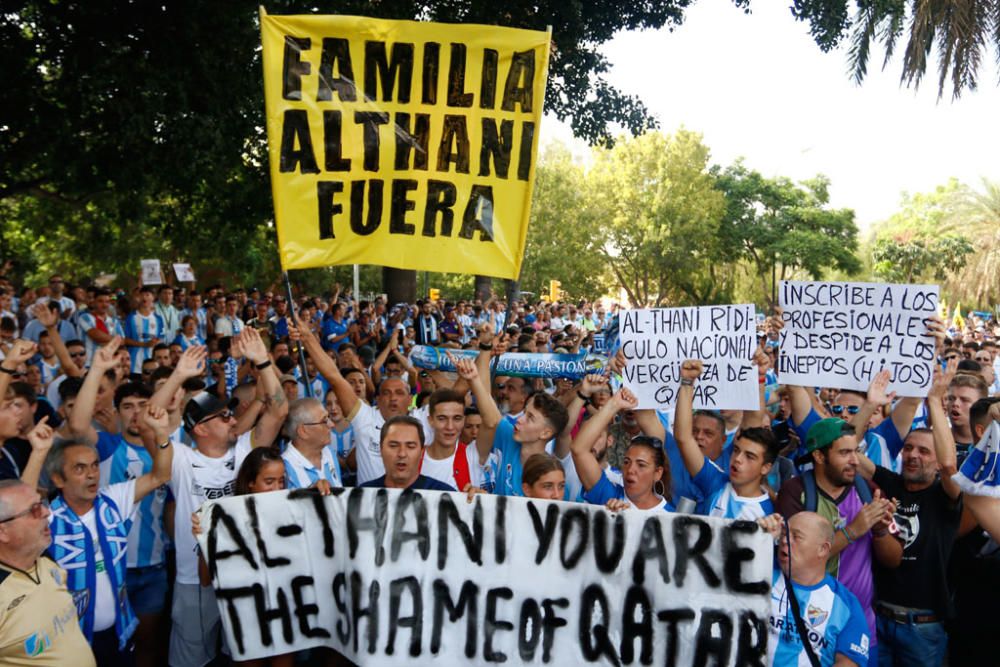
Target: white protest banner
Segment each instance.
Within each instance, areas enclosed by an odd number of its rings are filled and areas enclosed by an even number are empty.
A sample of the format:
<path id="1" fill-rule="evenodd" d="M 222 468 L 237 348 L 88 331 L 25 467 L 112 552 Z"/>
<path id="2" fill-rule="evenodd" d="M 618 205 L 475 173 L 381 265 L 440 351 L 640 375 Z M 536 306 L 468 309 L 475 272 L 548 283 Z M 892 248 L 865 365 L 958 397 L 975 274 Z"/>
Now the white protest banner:
<path id="1" fill-rule="evenodd" d="M 757 410 L 760 404 L 757 374 L 751 360 L 757 345 L 755 310 L 753 305 L 721 305 L 683 308 L 636 309 L 623 312 L 620 328 L 621 349 L 628 362 L 623 372 L 624 385 L 638 397 L 640 409 L 669 409 L 674 406 L 680 379 L 680 366 L 685 359 L 699 359 L 704 362 L 703 374 L 695 386 L 694 409 L 732 409 Z"/>
<path id="2" fill-rule="evenodd" d="M 141 262 L 141 276 L 143 285 L 157 285 L 162 283 L 161 265 L 159 259 L 143 259 Z"/>
<path id="3" fill-rule="evenodd" d="M 892 374 L 889 390 L 906 397 L 926 397 L 933 378 L 933 366 L 936 359 L 934 337 L 927 334 L 926 319 L 938 312 L 939 286 L 832 282 L 782 281 L 779 290 L 779 303 L 783 309 L 784 328 L 781 334 L 779 373 L 782 383 L 814 387 L 827 387 L 866 391 L 874 375 L 885 367 Z"/>
<path id="4" fill-rule="evenodd" d="M 196 280 L 194 273 L 189 263 L 174 263 L 173 267 L 176 277 L 179 282 L 195 282 Z"/>
<path id="5" fill-rule="evenodd" d="M 232 658 L 246 660 L 328 645 L 359 665 L 415 665 L 437 658 L 440 665 L 537 664 L 671 664 L 762 665 L 766 663 L 773 548 L 769 536 L 754 523 L 631 509 L 615 515 L 601 506 L 479 495 L 469 504 L 463 494 L 354 488 L 336 489 L 326 498 L 311 489 L 230 497 L 202 507 L 200 546 L 210 570 Z"/>

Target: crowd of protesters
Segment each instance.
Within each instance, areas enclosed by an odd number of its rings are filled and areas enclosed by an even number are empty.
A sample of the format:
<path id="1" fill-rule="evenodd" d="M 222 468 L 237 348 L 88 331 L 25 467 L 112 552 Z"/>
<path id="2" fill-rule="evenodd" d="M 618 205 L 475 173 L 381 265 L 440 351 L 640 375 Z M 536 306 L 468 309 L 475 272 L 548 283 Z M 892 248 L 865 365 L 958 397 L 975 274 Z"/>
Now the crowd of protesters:
<path id="1" fill-rule="evenodd" d="M 281 292 L 146 286 L 129 293 L 73 285 L 53 275 L 46 286 L 0 285 L 0 664 L 201 666 L 227 663 L 218 606 L 196 547 L 197 508 L 208 499 L 293 488 L 357 486 L 485 493 L 599 504 L 614 512 L 684 512 L 757 521 L 777 538 L 768 657 L 773 665 L 990 665 L 995 658 L 988 636 L 1000 598 L 1000 550 L 971 512 L 950 476 L 1000 413 L 1000 360 L 991 322 L 973 318 L 959 331 L 931 317 L 940 365 L 927 399 L 895 398 L 886 372 L 878 373 L 867 392 L 784 385 L 776 368 L 782 327 L 780 314 L 761 319 L 756 363 L 761 401 L 757 411 L 700 411 L 692 408 L 703 361 L 684 360 L 674 412 L 642 411 L 618 375 L 625 361 L 612 348 L 619 305 L 601 302 L 554 303 L 463 300 L 388 304 L 382 297 L 360 302 L 337 287 L 327 294 L 296 297 L 293 310 Z M 581 379 L 492 376 L 491 361 L 507 352 L 569 353 L 602 351 L 612 346 L 606 369 Z M 479 351 L 475 359 L 452 358 L 456 373 L 414 367 L 409 353 L 418 345 Z M 270 664 L 349 664 L 335 652 L 271 657 Z"/>

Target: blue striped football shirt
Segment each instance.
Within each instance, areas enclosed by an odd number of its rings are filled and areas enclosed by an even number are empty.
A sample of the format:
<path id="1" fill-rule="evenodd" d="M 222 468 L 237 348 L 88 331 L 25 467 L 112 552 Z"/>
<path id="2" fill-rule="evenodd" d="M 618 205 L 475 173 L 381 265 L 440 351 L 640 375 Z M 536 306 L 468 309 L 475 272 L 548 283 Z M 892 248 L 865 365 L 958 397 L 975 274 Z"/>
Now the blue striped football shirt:
<path id="1" fill-rule="evenodd" d="M 138 310 L 125 317 L 125 337 L 135 341 L 148 342 L 157 339 L 163 340 L 165 327 L 162 317 L 154 312 L 144 316 Z M 143 361 L 152 358 L 153 347 L 127 346 L 131 359 L 131 373 L 140 374 Z"/>
<path id="2" fill-rule="evenodd" d="M 332 454 L 329 447 L 323 447 L 321 455 L 322 470 L 318 469 L 293 445 L 289 444 L 282 453 L 286 474 L 286 489 L 308 488 L 323 478 L 333 487 L 343 487 L 341 472 L 337 458 Z"/>
<path id="3" fill-rule="evenodd" d="M 140 502 L 128 535 L 127 568 L 133 568 L 163 564 L 169 541 L 164 526 L 163 517 L 166 504 L 170 499 L 168 486 L 163 485 L 148 495 Z M 129 444 L 122 436 L 99 432 L 97 446 L 101 463 L 101 487 L 136 479 L 152 471 L 152 457 L 143 446 Z"/>
<path id="4" fill-rule="evenodd" d="M 87 361 L 88 367 L 94 353 L 101 345 L 90 338 L 87 334 L 89 330 L 96 328 L 100 329 L 97 324 L 97 317 L 89 311 L 84 311 L 79 313 L 78 321 L 79 329 L 79 338 L 84 342 L 87 355 Z M 124 337 L 124 332 L 120 323 L 113 317 L 109 315 L 101 318 L 107 331 L 110 336 L 120 336 Z"/>

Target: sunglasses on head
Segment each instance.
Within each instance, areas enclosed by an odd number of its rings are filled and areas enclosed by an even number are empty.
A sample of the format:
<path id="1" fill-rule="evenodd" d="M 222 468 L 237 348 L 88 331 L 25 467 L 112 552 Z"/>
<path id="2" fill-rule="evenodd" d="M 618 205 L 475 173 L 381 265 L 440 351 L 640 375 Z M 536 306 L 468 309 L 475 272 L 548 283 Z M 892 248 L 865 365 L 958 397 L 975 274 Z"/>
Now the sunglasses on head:
<path id="1" fill-rule="evenodd" d="M 830 407 L 830 411 L 835 415 L 839 415 L 843 414 L 845 410 L 845 406 L 835 405 Z M 856 415 L 861 409 L 857 406 L 847 406 L 846 410 L 849 415 Z"/>
<path id="2" fill-rule="evenodd" d="M 658 448 L 663 448 L 663 442 L 658 438 L 645 435 L 638 435 L 631 438 L 630 445 L 646 445 Z"/>

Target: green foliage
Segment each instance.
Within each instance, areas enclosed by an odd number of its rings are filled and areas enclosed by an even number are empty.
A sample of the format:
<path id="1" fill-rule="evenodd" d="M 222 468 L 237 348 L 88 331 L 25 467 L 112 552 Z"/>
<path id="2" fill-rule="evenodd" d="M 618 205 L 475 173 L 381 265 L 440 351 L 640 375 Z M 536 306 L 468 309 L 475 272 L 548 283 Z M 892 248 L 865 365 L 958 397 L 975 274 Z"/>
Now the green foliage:
<path id="1" fill-rule="evenodd" d="M 800 277 L 820 280 L 830 269 L 852 274 L 860 270 L 861 264 L 857 257 L 857 230 L 852 209 L 829 209 L 829 180 L 822 175 L 798 184 L 785 177 L 767 178 L 748 168 L 740 160 L 723 170 L 716 168 L 718 189 L 725 195 L 726 205 L 719 232 L 726 261 L 744 260 L 759 286 L 754 301 L 772 300 L 776 281 Z"/>
<path id="2" fill-rule="evenodd" d="M 545 150 L 538 163 L 526 252 L 521 274 L 521 287 L 537 296 L 548 292 L 549 280 L 559 280 L 570 298 L 601 295 L 608 290 L 612 282 L 607 266 L 600 253 L 600 229 L 603 218 L 598 209 L 588 201 L 588 185 L 583 167 L 574 161 L 568 149 L 563 144 L 553 144 Z"/>
<path id="3" fill-rule="evenodd" d="M 872 249 L 873 269 L 876 276 L 886 282 L 909 283 L 917 283 L 931 280 L 938 282 L 945 280 L 949 272 L 959 271 L 964 267 L 967 258 L 975 249 L 965 238 L 953 235 L 938 238 L 926 240 L 918 239 L 908 241 L 886 238 L 876 239 Z"/>
<path id="4" fill-rule="evenodd" d="M 997 17 L 1000 13 L 1000 1 L 990 0 L 940 2 L 924 0 L 793 0 L 792 11 L 797 19 L 809 22 L 811 35 L 824 52 L 833 50 L 846 38 L 850 39 L 849 62 L 852 77 L 860 83 L 866 74 L 873 44 L 881 44 L 885 51 L 883 69 L 895 53 L 901 37 L 908 36 L 904 51 L 901 80 L 908 85 L 918 86 L 926 73 L 929 56 L 936 50 L 938 66 L 938 95 L 942 96 L 949 79 L 953 97 L 957 98 L 966 90 L 974 91 L 978 84 L 978 75 L 985 49 L 995 48 L 1000 58 L 1000 33 L 997 29 Z"/>
<path id="5" fill-rule="evenodd" d="M 930 192 L 904 196 L 899 211 L 874 228 L 869 251 L 874 261 L 874 273 L 880 277 L 911 275 L 917 280 L 932 280 L 940 282 L 949 300 L 959 300 L 963 303 L 988 307 L 1000 301 L 1000 184 L 984 179 L 981 189 L 977 190 L 952 179 Z"/>
<path id="6" fill-rule="evenodd" d="M 603 223 L 594 231 L 600 235 L 600 248 L 620 285 L 624 288 L 633 304 L 640 305 L 723 303 L 731 299 L 732 277 L 718 259 L 726 253 L 717 232 L 725 207 L 724 197 L 714 186 L 714 177 L 708 172 L 709 150 L 701 141 L 701 135 L 681 129 L 673 136 L 652 132 L 620 142 L 610 149 L 596 149 L 596 163 L 588 179 L 593 206 L 602 213 Z"/>
<path id="7" fill-rule="evenodd" d="M 17 261 L 29 278 L 55 269 L 77 278 L 104 272 L 135 273 L 143 256 L 190 261 L 198 273 L 225 276 L 244 282 L 263 282 L 277 270 L 264 134 L 263 95 L 256 2 L 220 3 L 14 0 L 0 12 L 0 50 L 4 55 L 4 81 L 0 89 L 0 197 L 5 223 L 0 231 L 0 251 Z M 332 8 L 296 0 L 275 0 L 266 7 L 273 14 L 305 14 L 327 11 L 378 17 L 476 23 L 554 31 L 545 110 L 570 123 L 576 135 L 592 143 L 609 143 L 615 126 L 636 133 L 656 124 L 641 101 L 614 88 L 604 78 L 609 65 L 599 48 L 619 31 L 677 26 L 693 0 L 656 0 L 636 4 L 598 0 L 523 2 L 388 1 L 344 0 Z M 749 0 L 733 0 L 745 9 Z"/>

